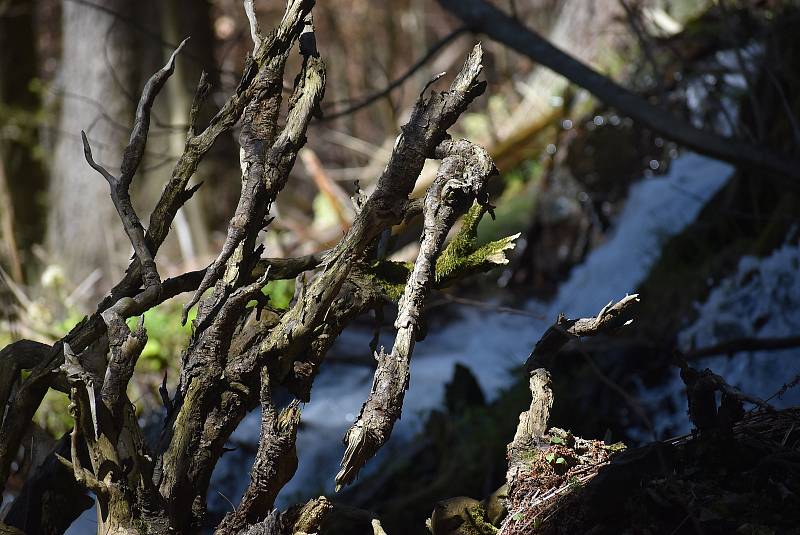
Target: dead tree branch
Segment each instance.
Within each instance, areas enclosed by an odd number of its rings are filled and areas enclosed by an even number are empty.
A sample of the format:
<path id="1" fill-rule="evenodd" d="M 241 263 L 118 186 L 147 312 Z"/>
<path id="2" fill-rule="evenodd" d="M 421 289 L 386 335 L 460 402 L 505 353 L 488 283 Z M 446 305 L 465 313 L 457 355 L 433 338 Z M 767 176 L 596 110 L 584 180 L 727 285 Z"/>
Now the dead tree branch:
<path id="1" fill-rule="evenodd" d="M 312 283 L 301 299 L 285 314 L 280 323 L 262 344 L 259 351 L 248 359 L 231 363 L 228 368 L 229 376 L 242 377 L 252 373 L 256 361 L 267 362 L 276 360 L 277 372 L 282 379 L 288 374 L 297 355 L 306 347 L 347 277 L 354 263 L 361 259 L 368 244 L 387 228 L 401 220 L 409 195 L 427 157 L 433 154 L 434 148 L 445 139 L 447 130 L 475 97 L 482 93 L 486 82 L 478 82 L 477 77 L 481 70 L 482 49 L 477 45 L 446 93 L 432 93 L 428 99 L 420 96 L 408 122 L 403 128 L 386 168 L 378 181 L 377 188 L 367 201 L 348 232 L 327 257 L 322 271 Z"/>
<path id="2" fill-rule="evenodd" d="M 155 98 L 174 71 L 175 58 L 188 40 L 184 40 L 171 55 L 165 66 L 154 74 L 146 84 L 138 104 L 133 128 L 128 145 L 123 152 L 120 177 L 114 176 L 93 160 L 91 148 L 85 133 L 81 132 L 85 157 L 90 166 L 103 176 L 110 186 L 112 199 L 131 243 L 143 272 L 143 280 L 146 287 L 160 284 L 160 280 L 152 254 L 145 241 L 144 229 L 132 205 L 129 192 L 131 182 L 144 154 L 150 123 L 150 114 Z"/>
<path id="3" fill-rule="evenodd" d="M 14 387 L 21 378 L 19 373 L 23 370 L 35 368 L 38 364 L 45 360 L 52 347 L 46 344 L 29 340 L 21 340 L 8 345 L 0 351 L 0 407 L 5 407 L 8 402 Z M 0 413 L 0 425 L 4 415 Z"/>
<path id="4" fill-rule="evenodd" d="M 151 531 L 157 533 L 165 532 L 169 524 L 163 500 L 152 480 L 153 471 L 152 458 L 138 423 L 132 406 L 125 395 L 117 390 L 122 380 L 112 377 L 115 371 L 125 375 L 129 369 L 124 364 L 134 361 L 143 348 L 145 338 L 141 326 L 112 357 L 120 357 L 124 362 L 117 366 L 109 365 L 112 378 L 101 385 L 68 345 L 64 344 L 64 363 L 62 367 L 70 387 L 71 410 L 75 423 L 71 436 L 71 464 L 77 481 L 94 493 L 104 514 L 100 521 L 100 530 L 111 533 L 129 534 L 140 533 L 138 525 L 144 521 Z M 83 438 L 89 451 L 91 468 L 82 467 L 79 458 L 78 437 Z"/>
<path id="5" fill-rule="evenodd" d="M 405 390 L 408 386 L 410 360 L 422 320 L 421 316 L 425 300 L 434 282 L 436 261 L 442 250 L 447 234 L 459 216 L 465 212 L 474 199 L 485 200 L 485 189 L 489 176 L 497 172 L 486 151 L 466 141 L 444 140 L 434 151 L 434 155 L 443 160 L 437 175 L 427 193 L 423 206 L 424 225 L 419 254 L 400 300 L 398 316 L 394 326 L 397 330 L 394 347 L 389 355 L 382 351 L 376 356 L 378 364 L 371 392 L 357 419 L 345 437 L 346 449 L 339 472 L 336 477 L 337 489 L 353 481 L 362 467 L 388 439 L 395 423 L 401 414 Z"/>
<path id="6" fill-rule="evenodd" d="M 537 33 L 484 0 L 437 0 L 442 7 L 463 21 L 472 31 L 482 33 L 561 75 L 590 92 L 602 101 L 662 135 L 698 152 L 724 161 L 758 170 L 765 170 L 784 178 L 794 179 L 788 182 L 796 186 L 796 180 L 800 179 L 800 163 L 765 148 L 696 128 L 665 111 L 650 104 L 645 99 L 626 89 L 553 45 Z"/>
<path id="7" fill-rule="evenodd" d="M 435 43 L 405 72 L 382 89 L 362 98 L 342 109 L 325 114 L 321 121 L 327 122 L 348 115 L 352 114 L 371 105 L 401 86 L 438 53 L 441 49 L 466 32 L 466 28 L 461 27 L 453 31 Z"/>
<path id="8" fill-rule="evenodd" d="M 251 404 L 253 385 L 233 379 L 220 396 L 206 394 L 219 390 L 218 379 L 224 372 L 235 329 L 249 300 L 259 295 L 267 277 L 247 286 L 260 251 L 255 242 L 258 232 L 264 225 L 268 209 L 285 184 L 298 152 L 305 142 L 305 130 L 324 93 L 325 68 L 313 45 L 313 27 L 308 13 L 303 18 L 291 16 L 290 8 L 276 31 L 259 48 L 257 56 L 272 43 L 278 43 L 254 79 L 255 93 L 245 111 L 245 123 L 240 140 L 243 148 L 243 186 L 238 207 L 229 227 L 228 237 L 218 258 L 207 271 L 193 302 L 197 299 L 204 288 L 215 284 L 213 293 L 201 302 L 194 325 L 194 334 L 183 360 L 179 390 L 176 402 L 179 407 L 170 426 L 161 466 L 160 487 L 162 495 L 168 497 L 170 514 L 181 529 L 198 523 L 204 514 L 206 491 L 214 465 L 221 454 L 226 440 Z M 283 73 L 289 49 L 296 40 L 300 40 L 303 66 L 289 103 L 289 114 L 283 129 L 278 135 L 277 116 L 280 104 Z M 301 39 L 301 32 L 308 32 L 308 37 Z"/>
<path id="9" fill-rule="evenodd" d="M 535 346 L 526 363 L 527 369 L 532 369 L 536 361 L 545 360 L 553 357 L 566 343 L 575 338 L 610 333 L 633 321 L 632 316 L 635 304 L 639 302 L 638 294 L 632 294 L 615 303 L 610 301 L 596 317 L 571 320 L 560 314 L 554 324 L 547 329 Z"/>
<path id="10" fill-rule="evenodd" d="M 271 34 L 257 52 L 255 58 L 248 61 L 238 87 L 201 133 L 194 135 L 197 112 L 209 87 L 203 76 L 192 106 L 192 121 L 184 151 L 173 169 L 172 175 L 152 213 L 144 240 L 150 254 L 143 254 L 144 258 L 153 258 L 166 236 L 178 210 L 192 195 L 198 187 L 187 188 L 188 182 L 195 172 L 201 160 L 221 134 L 234 126 L 239 119 L 245 107 L 253 97 L 252 82 L 261 65 L 275 52 L 289 47 L 299 31 L 298 25 L 312 9 L 313 0 L 290 0 L 280 27 Z M 19 446 L 20 432 L 29 423 L 51 383 L 52 375 L 63 362 L 63 352 L 54 350 L 48 359 L 35 368 L 18 390 L 14 402 L 3 421 L 2 435 L 0 439 L 0 482 L 4 485 L 8 474 L 8 469 Z M 130 306 L 129 299 L 137 296 L 136 308 L 139 312 L 157 304 L 158 291 L 138 295 L 143 273 L 138 253 L 123 278 L 99 305 L 96 313 L 76 327 L 63 338 L 78 354 L 105 333 L 106 325 L 100 313 L 114 306 L 125 308 Z M 155 280 L 151 273 L 150 281 Z"/>
<path id="11" fill-rule="evenodd" d="M 800 347 L 800 337 L 773 338 L 739 338 L 713 345 L 690 350 L 685 353 L 686 359 L 695 359 L 717 355 L 730 355 L 741 352 L 764 351 L 772 351 Z"/>
<path id="12" fill-rule="evenodd" d="M 289 481 L 296 471 L 298 461 L 295 446 L 296 433 L 300 422 L 300 407 L 297 401 L 293 402 L 278 415 L 273 403 L 268 369 L 262 371 L 261 386 L 261 426 L 258 448 L 251 472 L 251 481 L 245 492 L 240 505 L 235 511 L 228 513 L 216 531 L 218 535 L 239 533 L 245 526 L 261 522 L 272 509 L 276 497 L 281 488 Z"/>
<path id="13" fill-rule="evenodd" d="M 242 193 L 234 216 L 230 222 L 226 241 L 220 254 L 209 269 L 195 295 L 184 308 L 184 322 L 189 308 L 198 302 L 201 295 L 217 281 L 225 265 L 229 265 L 225 275 L 226 280 L 234 280 L 238 275 L 236 271 L 238 263 L 227 262 L 235 255 L 240 262 L 244 255 L 244 249 L 238 249 L 247 236 L 252 243 L 259 231 L 264 225 L 268 210 L 285 184 L 298 152 L 305 142 L 305 131 L 311 116 L 315 112 L 324 93 L 325 77 L 324 67 L 315 50 L 309 51 L 306 57 L 302 76 L 290 103 L 290 110 L 285 127 L 276 140 L 277 116 L 280 108 L 283 74 L 288 53 L 288 48 L 272 60 L 257 78 L 255 86 L 260 94 L 245 110 L 245 123 L 240 138 L 242 149 Z M 245 249 L 253 249 L 253 243 L 244 245 Z M 268 153 L 263 152 L 263 147 L 272 146 Z"/>
<path id="14" fill-rule="evenodd" d="M 130 203 L 129 188 L 144 153 L 153 101 L 174 68 L 175 55 L 146 83 L 118 178 L 94 161 L 88 141 L 84 142 L 87 162 L 110 183 L 111 196 L 136 253 L 124 277 L 92 314 L 52 347 L 23 341 L 0 351 L 0 397 L 8 404 L 0 428 L 0 479 L 4 484 L 26 428 L 49 387 L 69 392 L 74 428 L 57 453 L 37 473 L 38 480 L 58 470 L 97 495 L 100 531 L 119 534 L 199 532 L 206 517 L 206 496 L 211 475 L 227 441 L 246 413 L 260 403 L 262 410 L 261 436 L 250 484 L 240 506 L 223 520 L 218 533 L 316 532 L 333 505 L 322 497 L 284 515 L 271 511 L 277 495 L 296 470 L 295 440 L 300 418 L 299 400 L 308 400 L 315 376 L 333 342 L 352 318 L 400 298 L 397 342 L 390 356 L 383 355 L 379 373 L 389 390 L 373 390 L 359 421 L 362 432 L 348 434 L 354 444 L 340 485 L 352 480 L 362 465 L 388 438 L 400 414 L 414 342 L 419 337 L 425 298 L 431 290 L 478 270 L 505 263 L 515 236 L 477 247 L 474 239 L 478 221 L 489 208 L 484 188 L 495 167 L 484 150 L 465 141 L 453 141 L 446 132 L 486 86 L 478 80 L 483 52 L 478 44 L 446 91 L 421 94 L 376 188 L 341 241 L 329 251 L 292 259 L 262 258 L 258 235 L 269 223 L 270 207 L 286 184 L 313 115 L 318 114 L 325 87 L 326 69 L 317 51 L 311 14 L 313 0 L 288 0 L 284 18 L 268 36 L 262 36 L 251 0 L 244 0 L 255 48 L 237 89 L 203 130 L 196 122 L 209 89 L 206 75 L 201 77 L 191 109 L 186 144 L 145 230 Z M 187 185 L 203 156 L 221 133 L 231 128 L 241 117 L 242 190 L 221 251 L 208 268 L 161 281 L 153 261 L 178 210 L 196 189 Z M 142 319 L 133 330 L 126 322 L 179 293 L 195 291 L 191 304 L 200 304 L 188 347 L 182 356 L 180 380 L 167 417 L 162 437 L 155 449 L 147 444 L 126 391 L 147 339 Z M 411 213 L 422 210 L 425 221 L 421 250 L 415 266 L 372 259 L 374 240 Z M 293 277 L 319 266 L 319 270 L 287 312 L 271 309 L 261 289 L 271 280 Z M 302 59 L 283 127 L 278 121 L 287 58 L 297 43 Z M 422 204 L 408 199 L 425 161 L 430 158 L 442 159 L 441 169 Z M 298 398 L 279 414 L 272 398 L 273 387 L 286 387 Z M 456 238 L 445 248 L 447 233 L 464 211 L 468 214 Z M 384 408 L 392 415 L 382 421 L 375 414 Z M 41 492 L 28 489 L 23 496 L 42 496 Z M 20 371 L 31 370 L 24 381 Z"/>
<path id="15" fill-rule="evenodd" d="M 569 320 L 562 315 L 558 316 L 555 323 L 545 332 L 535 346 L 527 362 L 530 378 L 529 386 L 532 397 L 531 405 L 528 410 L 520 414 L 518 426 L 513 440 L 508 446 L 508 457 L 509 461 L 507 481 L 511 481 L 516 471 L 525 465 L 525 457 L 532 447 L 543 444 L 554 399 L 550 373 L 543 367 L 534 368 L 534 364 L 538 364 L 541 359 L 553 356 L 567 342 L 577 337 L 592 336 L 611 333 L 632 321 L 633 305 L 639 301 L 637 295 L 630 295 L 615 303 L 610 301 L 595 317 Z"/>

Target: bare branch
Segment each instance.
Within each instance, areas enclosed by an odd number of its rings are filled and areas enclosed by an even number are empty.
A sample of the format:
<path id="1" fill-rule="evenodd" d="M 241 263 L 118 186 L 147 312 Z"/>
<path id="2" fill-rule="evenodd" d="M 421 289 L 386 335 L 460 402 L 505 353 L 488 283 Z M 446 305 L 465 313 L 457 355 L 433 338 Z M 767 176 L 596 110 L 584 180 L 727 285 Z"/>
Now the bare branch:
<path id="1" fill-rule="evenodd" d="M 120 180 L 127 190 L 142 159 L 146 145 L 149 132 L 150 120 L 150 113 L 156 97 L 163 87 L 167 80 L 174 72 L 176 58 L 189 39 L 185 38 L 173 52 L 165 65 L 150 77 L 146 83 L 138 103 L 134 123 L 128 145 L 123 153 Z"/>
<path id="2" fill-rule="evenodd" d="M 187 141 L 195 137 L 195 135 L 200 108 L 207 98 L 211 88 L 208 78 L 208 74 L 206 71 L 202 71 L 198 85 L 195 91 L 190 109 L 187 134 Z"/>
<path id="3" fill-rule="evenodd" d="M 539 368 L 531 372 L 529 382 L 529 389 L 533 398 L 528 410 L 520 414 L 518 426 L 513 441 L 509 446 L 509 450 L 529 448 L 532 441 L 543 437 L 547 429 L 550 412 L 554 400 L 551 377 L 548 371 L 543 368 Z"/>
<path id="4" fill-rule="evenodd" d="M 308 533 L 320 533 L 324 522 L 327 516 L 334 508 L 334 504 L 323 496 L 308 501 L 300 510 L 297 514 L 292 526 L 291 533 L 295 534 Z"/>
<path id="5" fill-rule="evenodd" d="M 150 112 L 156 96 L 160 91 L 169 77 L 174 71 L 175 58 L 188 40 L 184 40 L 172 54 L 164 67 L 151 76 L 146 84 L 138 104 L 134 124 L 128 145 L 123 153 L 120 177 L 115 177 L 104 168 L 93 160 L 91 149 L 85 132 L 81 131 L 85 157 L 90 166 L 103 176 L 109 184 L 113 202 L 133 247 L 143 272 L 143 279 L 146 286 L 158 285 L 160 280 L 152 254 L 145 240 L 145 233 L 139 218 L 134 210 L 130 199 L 129 188 L 135 173 L 144 155 L 150 123 Z"/>
<path id="6" fill-rule="evenodd" d="M 281 488 L 289 481 L 296 471 L 298 461 L 295 446 L 296 435 L 300 420 L 300 407 L 298 402 L 294 401 L 278 415 L 273 404 L 268 369 L 262 370 L 261 385 L 261 428 L 258 448 L 251 472 L 251 481 L 244 493 L 240 506 L 234 511 L 227 514 L 215 533 L 219 535 L 239 533 L 244 527 L 261 521 L 272 508 L 276 497 Z"/>
<path id="7" fill-rule="evenodd" d="M 17 388 L 16 392 L 4 407 L 4 413 L 0 430 L 0 487 L 4 487 L 9 475 L 11 464 L 16 456 L 20 445 L 21 440 L 45 394 L 51 385 L 53 380 L 51 373 L 53 362 L 58 362 L 58 357 L 61 353 L 61 344 L 57 344 L 46 354 L 39 354 L 43 358 L 32 368 L 30 376 Z"/>
<path id="8" fill-rule="evenodd" d="M 214 292 L 200 304 L 192 338 L 184 359 L 176 402 L 179 408 L 174 415 L 162 462 L 163 476 L 160 483 L 161 494 L 168 497 L 170 512 L 180 527 L 199 520 L 203 514 L 205 493 L 211 473 L 228 437 L 250 404 L 254 385 L 233 379 L 222 397 L 206 396 L 207 391 L 215 389 L 219 376 L 223 373 L 236 326 L 246 310 L 247 300 L 257 297 L 268 276 L 267 272 L 257 283 L 251 283 L 251 273 L 260 253 L 255 241 L 265 222 L 269 207 L 285 184 L 298 152 L 305 142 L 305 132 L 312 114 L 317 110 L 325 85 L 324 65 L 313 47 L 299 47 L 304 55 L 302 71 L 298 77 L 283 130 L 278 135 L 277 118 L 280 102 L 285 61 L 292 44 L 305 33 L 306 42 L 313 42 L 313 31 L 308 14 L 312 2 L 292 1 L 279 26 L 258 50 L 256 60 L 261 66 L 251 85 L 253 96 L 247 105 L 240 141 L 242 148 L 242 193 L 235 213 L 229 224 L 226 241 L 220 254 L 207 270 L 191 303 L 197 302 L 204 289 L 214 286 Z M 213 420 L 220 425 L 207 425 Z"/>
<path id="9" fill-rule="evenodd" d="M 342 109 L 325 114 L 321 121 L 327 122 L 348 115 L 352 114 L 371 105 L 401 86 L 442 49 L 458 37 L 467 31 L 467 28 L 461 27 L 448 34 L 430 47 L 424 55 L 420 58 L 401 76 L 394 80 L 383 89 L 362 98 Z"/>
<path id="10" fill-rule="evenodd" d="M 459 18 L 474 31 L 483 33 L 563 76 L 594 94 L 597 98 L 666 137 L 703 154 L 738 165 L 742 165 L 758 170 L 766 170 L 783 178 L 795 179 L 787 182 L 797 188 L 796 180 L 800 177 L 800 166 L 798 162 L 765 148 L 696 128 L 680 120 L 668 112 L 649 104 L 647 100 L 624 88 L 553 45 L 534 31 L 484 0 L 437 0 L 443 8 Z"/>
<path id="11" fill-rule="evenodd" d="M 421 316 L 425 300 L 435 280 L 436 261 L 443 248 L 447 234 L 459 216 L 465 212 L 474 199 L 484 199 L 488 178 L 497 171 L 486 151 L 464 140 L 459 141 L 445 140 L 434 151 L 435 157 L 444 158 L 436 177 L 426 195 L 423 208 L 424 226 L 419 253 L 399 304 L 399 310 L 395 326 L 397 330 L 394 346 L 390 354 L 377 354 L 378 364 L 371 392 L 358 418 L 347 433 L 345 440 L 347 446 L 336 481 L 338 489 L 354 480 L 358 472 L 387 440 L 402 410 L 404 394 L 408 386 L 411 355 L 421 326 Z"/>
<path id="12" fill-rule="evenodd" d="M 263 38 L 261 35 L 259 25 L 255 11 L 253 0 L 244 0 L 244 8 L 249 24 L 252 38 L 254 45 L 253 50 L 255 54 L 261 45 Z"/>
<path id="13" fill-rule="evenodd" d="M 303 70 L 290 103 L 290 109 L 284 129 L 279 136 L 275 138 L 285 62 L 288 55 L 288 48 L 282 55 L 275 57 L 259 75 L 255 85 L 260 88 L 260 97 L 249 105 L 245 113 L 245 123 L 240 137 L 242 166 L 242 191 L 236 211 L 229 224 L 227 237 L 221 252 L 207 271 L 203 281 L 193 297 L 184 307 L 184 322 L 190 308 L 200 300 L 201 295 L 219 279 L 224 269 L 226 281 L 235 281 L 239 276 L 239 265 L 252 251 L 253 243 L 248 244 L 246 248 L 240 247 L 247 237 L 253 242 L 272 204 L 285 185 L 299 150 L 305 142 L 305 132 L 312 114 L 317 108 L 324 93 L 325 71 L 323 62 L 317 57 L 305 55 Z M 228 263 L 235 254 L 237 262 Z M 263 148 L 271 145 L 266 153 Z"/>
<path id="14" fill-rule="evenodd" d="M 70 397 L 75 404 L 84 390 L 87 395 L 88 402 L 91 418 L 91 426 L 94 440 L 98 440 L 100 433 L 97 404 L 95 396 L 95 386 L 93 377 L 84 368 L 77 356 L 70 347 L 68 343 L 63 344 L 64 359 L 64 363 L 61 367 L 66 376 L 71 389 Z M 79 426 L 80 419 L 75 419 L 76 426 Z M 78 411 L 77 404 L 74 410 Z"/>
<path id="15" fill-rule="evenodd" d="M 553 357 L 565 344 L 576 337 L 591 336 L 610 333 L 633 321 L 632 316 L 636 305 L 639 301 L 638 293 L 626 296 L 618 302 L 609 302 L 596 317 L 570 320 L 560 314 L 555 323 L 545 332 L 537 343 L 526 362 L 527 369 L 532 369 L 536 361 Z"/>
<path id="16" fill-rule="evenodd" d="M 241 80 L 236 90 L 211 120 L 207 128 L 199 134 L 188 136 L 185 148 L 174 168 L 172 175 L 150 217 L 146 235 L 146 242 L 154 255 L 163 242 L 178 210 L 188 198 L 186 194 L 186 188 L 190 179 L 194 174 L 201 160 L 211 147 L 219 135 L 233 127 L 240 118 L 246 106 L 254 96 L 255 90 L 252 83 L 262 65 L 271 57 L 281 54 L 283 50 L 288 50 L 301 29 L 298 25 L 315 4 L 312 0 L 290 0 L 279 28 L 268 36 L 256 54 L 254 59 L 250 58 L 245 66 Z M 139 262 L 134 262 L 129 268 L 124 279 L 112 291 L 110 296 L 100 305 L 99 309 L 104 309 L 111 305 L 121 297 L 128 296 L 137 288 L 141 277 Z M 198 108 L 204 91 L 202 83 L 192 108 Z"/>
<path id="17" fill-rule="evenodd" d="M 75 420 L 72 434 L 71 459 L 76 479 L 85 485 L 97 495 L 103 517 L 99 519 L 109 530 L 120 529 L 129 530 L 143 522 L 166 527 L 167 519 L 164 504 L 152 480 L 152 459 L 140 428 L 132 405 L 125 395 L 124 389 L 133 367 L 146 339 L 141 323 L 133 337 L 128 337 L 118 351 L 112 351 L 112 359 L 116 358 L 120 361 L 109 365 L 110 376 L 102 387 L 96 384 L 92 375 L 86 370 L 82 360 L 64 343 L 64 363 L 62 367 L 70 387 L 71 412 Z M 77 439 L 79 435 L 84 438 L 92 465 L 90 470 L 80 465 Z M 131 495 L 131 489 L 136 489 L 136 493 Z"/>
<path id="18" fill-rule="evenodd" d="M 6 407 L 8 401 L 14 386 L 19 379 L 21 370 L 34 368 L 46 359 L 52 349 L 51 345 L 29 340 L 21 340 L 12 343 L 0 350 L 0 407 Z M 0 415 L 0 425 L 5 415 L 4 411 Z"/>
<path id="19" fill-rule="evenodd" d="M 112 188 L 113 188 L 118 181 L 118 179 L 110 173 L 101 165 L 94 161 L 92 151 L 88 140 L 85 131 L 81 130 L 81 134 L 85 159 L 93 169 L 103 176 Z"/>
<path id="20" fill-rule="evenodd" d="M 445 93 L 433 92 L 427 100 L 421 94 L 407 124 L 402 128 L 389 162 L 378 181 L 377 188 L 365 204 L 348 232 L 326 258 L 325 267 L 295 306 L 282 317 L 280 325 L 272 330 L 258 352 L 230 364 L 227 373 L 247 382 L 246 376 L 252 376 L 258 362 L 265 362 L 278 358 L 278 375 L 285 378 L 292 368 L 294 358 L 307 347 L 330 306 L 349 274 L 353 263 L 361 259 L 368 244 L 383 231 L 401 220 L 408 204 L 408 197 L 428 155 L 433 155 L 434 148 L 446 138 L 446 132 L 473 99 L 483 92 L 486 83 L 476 81 L 481 70 L 482 48 L 477 44 L 467 59 L 462 70 Z"/>
<path id="21" fill-rule="evenodd" d="M 800 347 L 800 336 L 777 338 L 739 338 L 730 340 L 709 346 L 690 350 L 685 353 L 686 359 L 696 359 L 708 356 L 729 354 L 730 355 L 740 352 L 769 351 Z"/>
<path id="22" fill-rule="evenodd" d="M 143 277 L 146 286 L 158 285 L 160 280 L 153 257 L 146 244 L 144 234 L 144 230 L 138 217 L 133 208 L 130 198 L 128 189 L 130 178 L 125 181 L 112 175 L 104 168 L 93 160 L 90 146 L 85 132 L 81 131 L 84 149 L 84 154 L 89 165 L 104 177 L 109 184 L 111 191 L 111 196 L 116 209 L 122 221 L 125 230 L 132 244 L 138 260 L 144 272 Z"/>

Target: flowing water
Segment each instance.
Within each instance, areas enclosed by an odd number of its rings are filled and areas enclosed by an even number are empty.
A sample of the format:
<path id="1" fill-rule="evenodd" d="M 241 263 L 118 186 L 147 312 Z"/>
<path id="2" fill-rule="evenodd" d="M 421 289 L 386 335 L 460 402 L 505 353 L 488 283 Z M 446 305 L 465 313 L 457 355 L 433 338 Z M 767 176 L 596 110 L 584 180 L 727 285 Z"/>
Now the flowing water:
<path id="1" fill-rule="evenodd" d="M 659 257 L 662 245 L 694 220 L 703 206 L 726 183 L 733 171 L 728 165 L 690 152 L 673 161 L 668 173 L 662 176 L 643 179 L 631 187 L 627 201 L 607 242 L 592 252 L 583 264 L 575 268 L 551 304 L 530 300 L 524 308 L 543 319 L 466 307 L 451 323 L 432 330 L 414 349 L 409 390 L 406 396 L 402 419 L 398 422 L 383 456 L 404 445 L 420 428 L 426 414 L 442 404 L 445 383 L 451 378 L 454 365 L 458 362 L 470 368 L 490 400 L 511 382 L 510 371 L 524 362 L 538 338 L 561 311 L 571 318 L 595 315 L 606 303 L 634 292 Z M 326 363 L 314 386 L 311 402 L 303 407 L 303 423 L 297 439 L 299 467 L 294 479 L 283 489 L 278 506 L 284 506 L 310 496 L 333 492 L 333 482 L 343 450 L 341 438 L 358 413 L 371 388 L 372 370 L 362 366 Z M 224 456 L 213 475 L 209 505 L 226 510 L 239 499 L 247 482 L 252 455 L 241 450 Z M 231 438 L 235 444 L 255 446 L 258 440 L 260 414 L 256 411 L 248 416 Z M 369 353 L 370 332 L 351 330 L 344 333 L 334 349 L 346 347 L 348 355 L 357 349 Z M 379 458 L 369 462 L 366 472 L 380 464 Z M 381 340 L 388 346 L 392 340 Z"/>
<path id="2" fill-rule="evenodd" d="M 366 473 L 380 465 L 380 459 L 403 447 L 419 429 L 428 411 L 441 407 L 445 386 L 457 362 L 470 368 L 490 400 L 513 380 L 510 371 L 524 362 L 534 344 L 560 311 L 571 317 L 594 315 L 606 304 L 636 290 L 660 255 L 664 243 L 694 221 L 701 209 L 728 180 L 734 171 L 729 165 L 688 152 L 673 161 L 667 174 L 635 183 L 606 243 L 594 250 L 581 265 L 574 268 L 552 302 L 527 301 L 525 308 L 538 318 L 465 307 L 455 319 L 437 328 L 416 345 L 402 419 L 397 424 L 388 445 L 365 469 Z M 734 336 L 787 336 L 800 331 L 800 249 L 796 243 L 788 244 L 765 259 L 743 258 L 736 274 L 716 284 L 706 303 L 698 304 L 699 318 L 682 332 L 679 340 L 685 347 L 705 345 Z M 277 504 L 280 508 L 315 495 L 333 493 L 333 481 L 343 450 L 341 439 L 357 415 L 371 387 L 372 370 L 365 366 L 326 362 L 313 388 L 312 401 L 303 407 L 303 422 L 297 440 L 299 467 L 293 480 L 283 489 Z M 700 362 L 756 395 L 766 397 L 800 371 L 800 361 L 787 357 L 793 350 L 778 352 L 757 352 L 736 358 L 714 357 Z M 248 415 L 230 439 L 236 450 L 223 456 L 214 473 L 208 498 L 212 510 L 229 511 L 238 502 L 249 479 L 249 471 L 259 434 L 259 412 L 255 411 Z M 673 407 L 682 407 L 682 386 L 675 370 L 671 379 L 656 389 L 640 389 L 637 396 L 645 407 L 650 408 L 656 430 L 688 430 L 689 423 L 684 411 L 657 410 L 664 398 L 673 399 Z M 344 331 L 333 350 L 349 354 L 358 351 L 368 352 L 371 333 L 358 328 Z M 96 524 L 94 508 L 89 510 L 67 532 L 73 534 L 90 532 Z M 800 404 L 800 392 L 792 391 L 777 404 Z M 384 338 L 381 342 L 390 347 L 392 339 Z"/>

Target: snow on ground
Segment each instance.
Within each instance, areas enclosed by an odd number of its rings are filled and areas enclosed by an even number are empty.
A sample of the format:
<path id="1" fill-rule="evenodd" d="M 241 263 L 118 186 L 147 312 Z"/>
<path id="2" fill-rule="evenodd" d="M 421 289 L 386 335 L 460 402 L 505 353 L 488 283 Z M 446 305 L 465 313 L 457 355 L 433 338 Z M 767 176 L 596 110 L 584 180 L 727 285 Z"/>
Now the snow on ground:
<path id="1" fill-rule="evenodd" d="M 733 171 L 730 165 L 692 153 L 688 153 L 673 161 L 667 175 L 642 180 L 632 186 L 615 230 L 607 243 L 593 251 L 583 264 L 573 269 L 568 280 L 562 284 L 551 308 L 552 312 L 564 312 L 570 317 L 595 315 L 604 304 L 633 292 L 644 279 L 660 256 L 662 247 L 666 239 L 677 234 L 695 219 L 706 202 L 727 182 Z"/>
<path id="2" fill-rule="evenodd" d="M 796 241 L 785 245 L 765 258 L 749 256 L 741 258 L 735 273 L 716 284 L 705 302 L 697 305 L 698 319 L 679 334 L 679 345 L 685 350 L 709 346 L 741 338 L 779 338 L 800 335 L 800 244 Z M 794 348 L 777 351 L 755 351 L 738 353 L 732 357 L 725 355 L 704 358 L 692 364 L 701 369 L 708 368 L 726 379 L 729 383 L 763 399 L 770 397 L 800 372 L 800 349 Z M 643 390 L 639 393 L 645 403 L 652 406 L 660 404 L 664 397 L 670 398 L 674 406 L 683 406 L 685 402 L 682 383 L 675 369 L 671 381 L 654 390 Z M 691 426 L 685 411 L 669 414 L 662 411 L 653 423 L 659 436 L 669 429 L 675 434 L 687 433 Z M 781 399 L 773 399 L 769 402 L 779 407 L 800 405 L 800 387 L 788 391 Z"/>
<path id="3" fill-rule="evenodd" d="M 523 363 L 539 336 L 561 311 L 572 317 L 596 314 L 607 302 L 633 292 L 659 257 L 663 243 L 691 223 L 708 200 L 725 184 L 733 170 L 728 165 L 690 152 L 673 161 L 668 173 L 663 176 L 644 179 L 631 187 L 628 200 L 608 241 L 590 254 L 583 265 L 575 268 L 551 304 L 530 301 L 526 308 L 546 319 L 539 320 L 529 317 L 475 309 L 464 309 L 459 319 L 429 333 L 425 340 L 417 344 L 412 364 L 410 387 L 405 399 L 403 418 L 398 422 L 389 443 L 380 455 L 390 455 L 393 449 L 402 447 L 419 428 L 426 412 L 441 406 L 446 382 L 451 378 L 454 365 L 457 361 L 472 369 L 490 400 L 510 382 L 509 370 Z M 343 452 L 342 437 L 358 413 L 371 387 L 371 371 L 363 367 L 328 364 L 321 371 L 313 390 L 312 401 L 303 407 L 303 422 L 297 443 L 300 462 L 297 473 L 279 497 L 279 506 L 284 506 L 310 496 L 333 491 L 333 479 Z M 215 509 L 229 510 L 231 505 L 218 494 L 223 493 L 232 503 L 237 503 L 248 481 L 251 456 L 227 454 L 215 469 L 208 504 Z M 249 415 L 232 437 L 234 443 L 257 444 L 260 414 L 255 412 Z M 368 352 L 369 333 L 349 331 L 338 343 L 349 353 L 359 347 Z M 379 465 L 381 459 L 374 459 L 366 468 L 367 472 Z M 392 340 L 381 340 L 388 348 Z"/>

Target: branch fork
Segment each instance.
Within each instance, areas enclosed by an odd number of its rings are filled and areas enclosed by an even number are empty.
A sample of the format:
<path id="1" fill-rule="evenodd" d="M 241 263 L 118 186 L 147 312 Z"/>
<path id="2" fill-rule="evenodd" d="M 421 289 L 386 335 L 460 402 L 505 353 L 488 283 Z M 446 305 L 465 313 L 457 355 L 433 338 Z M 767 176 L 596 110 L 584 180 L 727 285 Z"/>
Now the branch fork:
<path id="1" fill-rule="evenodd" d="M 447 234 L 460 216 L 464 214 L 475 199 L 484 199 L 488 179 L 497 172 L 486 150 L 464 140 L 456 141 L 445 139 L 432 152 L 432 156 L 443 158 L 440 168 L 423 201 L 424 224 L 419 253 L 398 305 L 399 309 L 395 325 L 397 332 L 391 353 L 387 354 L 382 350 L 377 356 L 378 364 L 371 391 L 357 419 L 345 436 L 346 449 L 336 480 L 337 490 L 353 481 L 362 467 L 389 439 L 395 422 L 400 418 L 404 397 L 410 377 L 410 362 L 415 342 L 421 335 L 424 302 L 434 283 L 436 261 L 442 252 Z"/>

